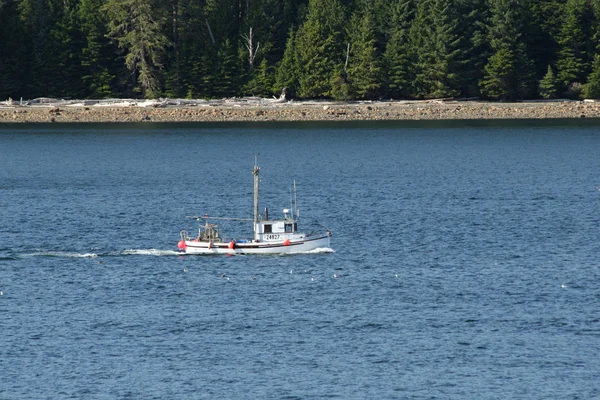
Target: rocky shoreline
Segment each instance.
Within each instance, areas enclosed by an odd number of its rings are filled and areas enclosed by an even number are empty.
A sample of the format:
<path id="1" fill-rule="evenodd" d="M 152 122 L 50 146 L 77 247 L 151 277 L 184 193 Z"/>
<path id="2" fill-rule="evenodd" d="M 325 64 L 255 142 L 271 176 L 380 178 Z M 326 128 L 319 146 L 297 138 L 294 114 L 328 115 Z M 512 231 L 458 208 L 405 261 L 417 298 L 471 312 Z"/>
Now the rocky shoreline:
<path id="1" fill-rule="evenodd" d="M 302 102 L 268 103 L 255 105 L 239 104 L 163 106 L 116 105 L 99 107 L 82 105 L 52 106 L 44 105 L 30 106 L 18 105 L 0 106 L 0 124 L 9 123 L 120 123 L 143 122 L 227 122 L 244 121 L 248 122 L 281 121 L 335 121 L 454 120 L 523 119 L 553 119 L 600 118 L 600 102 L 588 101 L 568 101 L 503 103 L 471 101 L 391 101 L 344 103 L 338 102 Z"/>

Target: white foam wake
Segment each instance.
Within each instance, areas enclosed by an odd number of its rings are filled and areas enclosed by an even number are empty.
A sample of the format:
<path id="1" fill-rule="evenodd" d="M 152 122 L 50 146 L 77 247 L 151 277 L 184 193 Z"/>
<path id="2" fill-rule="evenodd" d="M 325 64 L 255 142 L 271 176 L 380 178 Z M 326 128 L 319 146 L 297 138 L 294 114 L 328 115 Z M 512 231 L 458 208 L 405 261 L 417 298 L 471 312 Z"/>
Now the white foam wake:
<path id="1" fill-rule="evenodd" d="M 31 256 L 52 257 L 76 258 L 94 258 L 99 256 L 95 253 L 78 253 L 74 252 L 56 251 L 47 251 L 45 252 L 38 252 L 30 254 Z"/>
<path id="2" fill-rule="evenodd" d="M 149 249 L 128 249 L 119 253 L 122 255 L 143 255 L 162 256 L 166 256 L 181 255 L 180 251 L 171 250 Z"/>
<path id="3" fill-rule="evenodd" d="M 335 250 L 331 248 L 325 247 L 321 247 L 323 248 L 318 248 L 306 251 L 302 251 L 290 253 L 287 254 L 318 254 L 331 253 L 335 253 Z"/>

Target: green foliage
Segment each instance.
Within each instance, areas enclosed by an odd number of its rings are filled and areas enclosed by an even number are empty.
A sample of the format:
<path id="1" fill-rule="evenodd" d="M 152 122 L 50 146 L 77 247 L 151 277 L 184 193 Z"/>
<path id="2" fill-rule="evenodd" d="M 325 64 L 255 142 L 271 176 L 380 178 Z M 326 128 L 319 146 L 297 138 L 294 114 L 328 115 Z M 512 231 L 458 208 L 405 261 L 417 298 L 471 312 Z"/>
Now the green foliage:
<path id="1" fill-rule="evenodd" d="M 68 97 L 101 98 L 105 97 L 158 96 L 206 98 L 245 95 L 271 96 L 286 88 L 288 95 L 306 98 L 369 99 L 388 97 L 408 99 L 482 95 L 494 99 L 511 100 L 561 95 L 597 97 L 599 67 L 594 55 L 600 52 L 600 0 L 211 0 L 195 1 L 173 0 L 0 0 L 0 98 Z"/>
<path id="2" fill-rule="evenodd" d="M 547 99 L 555 98 L 560 88 L 560 83 L 556 77 L 550 65 L 548 65 L 548 69 L 546 74 L 540 82 L 539 85 L 539 92 L 541 97 Z"/>
<path id="3" fill-rule="evenodd" d="M 457 7 L 457 13 L 461 16 L 459 25 L 458 34 L 461 38 L 461 42 L 460 46 L 463 52 L 461 56 L 460 72 L 461 80 L 461 95 L 467 97 L 477 97 L 481 95 L 479 84 L 483 79 L 485 72 L 485 66 L 489 58 L 492 54 L 492 50 L 489 41 L 489 27 L 487 23 L 489 15 L 489 8 L 485 0 L 459 0 Z"/>
<path id="4" fill-rule="evenodd" d="M 415 18 L 411 27 L 410 37 L 412 47 L 415 53 L 416 69 L 415 79 L 413 85 L 413 94 L 417 97 L 430 98 L 451 97 L 459 94 L 460 78 L 458 73 L 461 60 L 460 37 L 456 34 L 458 27 L 458 16 L 454 7 L 450 0 L 425 0 L 418 3 Z"/>
<path id="5" fill-rule="evenodd" d="M 527 28 L 528 54 L 535 64 L 537 77 L 541 76 L 546 73 L 547 66 L 556 64 L 556 54 L 559 48 L 559 33 L 563 20 L 565 0 L 536 0 L 527 2 L 527 17 L 531 22 Z"/>
<path id="6" fill-rule="evenodd" d="M 481 84 L 482 92 L 491 98 L 500 99 L 512 99 L 515 97 L 514 93 L 516 85 L 516 58 L 514 52 L 507 48 L 500 48 L 497 52 L 492 55 L 485 67 L 486 75 Z"/>
<path id="7" fill-rule="evenodd" d="M 26 57 L 26 46 L 23 42 L 24 37 L 21 31 L 22 27 L 17 18 L 13 17 L 19 13 L 17 2 L 0 3 L 0 101 L 11 97 L 17 99 L 24 94 L 22 89 L 25 85 L 26 78 L 23 74 L 25 63 L 23 62 Z"/>
<path id="8" fill-rule="evenodd" d="M 520 12 L 521 4 L 516 0 L 491 0 L 492 4 L 489 37 L 492 53 L 485 67 L 485 75 L 480 84 L 482 94 L 494 99 L 511 100 L 522 99 L 532 95 L 535 86 L 532 61 L 527 57 L 526 46 L 522 39 L 521 31 L 525 30 L 525 24 L 523 18 L 524 14 Z"/>
<path id="9" fill-rule="evenodd" d="M 331 81 L 336 79 L 337 72 L 344 61 L 343 29 L 345 22 L 345 13 L 339 0 L 310 0 L 307 18 L 298 31 L 296 38 L 296 49 L 299 71 L 298 79 L 299 83 L 299 96 L 305 98 L 323 98 L 332 96 L 332 86 Z"/>
<path id="10" fill-rule="evenodd" d="M 288 94 L 293 97 L 298 92 L 299 86 L 299 82 L 298 77 L 299 73 L 299 62 L 297 56 L 295 45 L 295 34 L 293 29 L 290 29 L 283 57 L 277 69 L 275 80 L 275 90 L 281 90 L 286 88 Z"/>
<path id="11" fill-rule="evenodd" d="M 162 60 L 168 41 L 162 30 L 163 17 L 155 12 L 148 0 L 108 0 L 101 9 L 108 14 L 108 35 L 117 42 L 119 47 L 125 51 L 125 64 L 130 71 L 137 75 L 137 82 L 139 86 L 135 89 L 147 97 L 152 98 L 160 95 L 161 85 L 159 71 L 162 67 Z"/>
<path id="12" fill-rule="evenodd" d="M 600 55 L 596 55 L 593 62 L 592 71 L 588 78 L 586 85 L 584 87 L 584 97 L 591 99 L 600 99 Z"/>
<path id="13" fill-rule="evenodd" d="M 348 65 L 346 72 L 346 78 L 349 84 L 349 93 L 353 98 L 366 99 L 373 99 L 379 97 L 381 85 L 381 67 L 379 51 L 376 46 L 374 18 L 372 9 L 368 7 L 363 10 L 353 14 L 348 25 L 348 31 L 347 35 L 349 40 Z"/>
<path id="14" fill-rule="evenodd" d="M 580 82 L 585 81 L 585 77 L 589 72 L 590 65 L 593 58 L 593 46 L 591 40 L 591 21 L 590 17 L 592 13 L 588 0 L 568 0 L 564 8 L 565 17 L 559 33 L 559 44 L 558 59 L 556 64 L 558 79 L 566 86 L 573 82 Z"/>
<path id="15" fill-rule="evenodd" d="M 80 58 L 81 60 L 81 73 L 84 86 L 85 97 L 100 98 L 107 98 L 113 96 L 113 90 L 112 85 L 116 76 L 110 71 L 115 71 L 116 66 L 113 61 L 114 48 L 107 39 L 106 23 L 99 9 L 104 0 L 82 0 L 79 9 L 79 19 L 85 43 L 83 44 Z"/>
<path id="16" fill-rule="evenodd" d="M 270 97 L 274 92 L 274 85 L 272 69 L 265 58 L 260 63 L 252 72 L 249 82 L 243 87 L 243 95 Z"/>
<path id="17" fill-rule="evenodd" d="M 414 53 L 411 48 L 409 42 L 409 33 L 411 24 L 414 14 L 414 10 L 412 0 L 400 0 L 395 2 L 391 10 L 391 21 L 390 36 L 386 46 L 383 58 L 384 71 L 387 78 L 385 82 L 388 95 L 395 98 L 406 98 L 410 96 L 412 83 L 414 80 Z"/>

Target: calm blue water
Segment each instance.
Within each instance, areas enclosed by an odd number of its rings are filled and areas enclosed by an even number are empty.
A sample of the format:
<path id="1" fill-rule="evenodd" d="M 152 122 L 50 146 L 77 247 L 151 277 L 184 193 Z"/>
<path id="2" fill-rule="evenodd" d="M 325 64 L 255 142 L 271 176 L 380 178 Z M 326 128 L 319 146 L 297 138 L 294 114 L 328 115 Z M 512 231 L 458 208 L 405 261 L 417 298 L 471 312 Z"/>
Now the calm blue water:
<path id="1" fill-rule="evenodd" d="M 322 399 L 589 399 L 600 398 L 600 122 L 425 123 L 361 124 L 0 126 L 0 399 Z M 195 230 L 195 223 L 184 216 L 202 214 L 244 217 L 251 215 L 252 167 L 257 152 L 262 169 L 261 203 L 274 215 L 289 205 L 290 183 L 296 178 L 303 231 L 333 229 L 332 252 L 286 256 L 181 256 L 175 251 L 180 229 Z M 221 228 L 232 234 L 245 228 L 232 223 Z"/>

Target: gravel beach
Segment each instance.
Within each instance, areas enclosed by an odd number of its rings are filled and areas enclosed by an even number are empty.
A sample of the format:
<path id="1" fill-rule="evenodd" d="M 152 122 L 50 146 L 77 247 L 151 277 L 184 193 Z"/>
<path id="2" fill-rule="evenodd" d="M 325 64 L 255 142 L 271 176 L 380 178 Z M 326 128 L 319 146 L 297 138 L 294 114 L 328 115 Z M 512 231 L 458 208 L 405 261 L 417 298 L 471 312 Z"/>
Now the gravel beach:
<path id="1" fill-rule="evenodd" d="M 434 101 L 390 101 L 349 103 L 335 102 L 302 102 L 268 103 L 256 105 L 240 104 L 166 106 L 140 106 L 135 103 L 124 105 L 102 106 L 69 105 L 65 106 L 31 105 L 10 105 L 0 106 L 0 123 L 49 123 L 156 122 L 222 122 L 245 121 L 284 121 L 405 120 L 462 120 L 485 119 L 543 119 L 600 118 L 600 102 L 586 101 L 519 102 L 511 103 L 469 101 Z"/>

